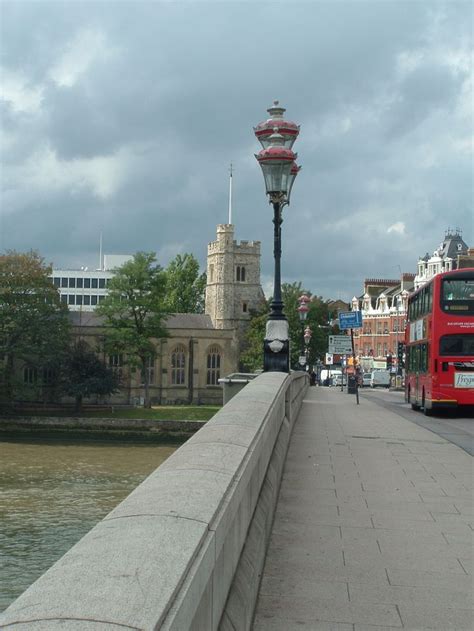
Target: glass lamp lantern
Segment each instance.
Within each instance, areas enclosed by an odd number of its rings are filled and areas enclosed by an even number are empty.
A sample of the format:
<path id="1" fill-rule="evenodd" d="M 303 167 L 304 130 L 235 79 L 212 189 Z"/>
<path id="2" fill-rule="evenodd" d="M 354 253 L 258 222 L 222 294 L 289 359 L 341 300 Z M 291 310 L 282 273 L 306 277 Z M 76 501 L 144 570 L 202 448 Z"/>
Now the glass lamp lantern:
<path id="1" fill-rule="evenodd" d="M 299 315 L 300 321 L 303 322 L 305 321 L 309 310 L 308 304 L 310 301 L 310 299 L 307 294 L 302 294 L 298 299 L 299 306 L 297 310 Z"/>
<path id="2" fill-rule="evenodd" d="M 271 137 L 272 145 L 262 150 L 255 156 L 261 167 L 265 181 L 266 193 L 272 197 L 276 195 L 286 195 L 292 182 L 291 177 L 291 171 L 297 156 L 291 149 L 288 149 L 283 146 L 284 140 L 283 136 L 279 133 L 276 127 Z"/>
<path id="3" fill-rule="evenodd" d="M 272 145 L 271 136 L 276 126 L 284 139 L 284 144 L 285 148 L 291 149 L 296 139 L 299 134 L 300 126 L 293 122 L 285 120 L 283 117 L 285 109 L 279 105 L 279 101 L 274 101 L 274 105 L 266 110 L 270 116 L 267 120 L 260 123 L 254 128 L 254 133 L 264 149 Z"/>
<path id="4" fill-rule="evenodd" d="M 301 166 L 298 166 L 295 161 L 292 165 L 290 172 L 289 182 L 289 186 L 287 194 L 287 200 L 288 204 L 290 203 L 291 191 L 295 180 L 298 173 L 301 169 Z"/>

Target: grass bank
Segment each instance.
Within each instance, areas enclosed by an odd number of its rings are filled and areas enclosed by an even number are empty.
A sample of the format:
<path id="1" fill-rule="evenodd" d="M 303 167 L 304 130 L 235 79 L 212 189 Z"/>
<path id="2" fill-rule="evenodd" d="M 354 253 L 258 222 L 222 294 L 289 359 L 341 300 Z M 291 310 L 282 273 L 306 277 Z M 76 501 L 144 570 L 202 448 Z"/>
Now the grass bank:
<path id="1" fill-rule="evenodd" d="M 33 408 L 18 410 L 13 414 L 6 414 L 9 418 L 14 418 L 18 415 L 24 417 L 28 416 L 32 417 L 67 418 L 81 418 L 86 419 L 90 418 L 113 419 L 131 419 L 166 421 L 206 421 L 213 417 L 216 412 L 222 407 L 220 406 L 176 406 L 157 406 L 150 409 L 114 406 L 109 406 L 99 407 L 92 409 L 85 408 L 82 412 L 76 413 L 70 408 L 55 409 Z"/>

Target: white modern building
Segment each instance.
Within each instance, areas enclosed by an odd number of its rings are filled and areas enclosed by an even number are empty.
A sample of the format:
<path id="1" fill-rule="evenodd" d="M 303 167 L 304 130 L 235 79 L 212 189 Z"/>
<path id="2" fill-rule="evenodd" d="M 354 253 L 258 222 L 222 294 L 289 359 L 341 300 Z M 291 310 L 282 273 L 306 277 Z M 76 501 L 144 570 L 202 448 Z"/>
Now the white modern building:
<path id="1" fill-rule="evenodd" d="M 122 255 L 113 254 L 109 255 L 104 255 L 103 260 L 102 269 L 88 269 L 86 266 L 79 269 L 53 269 L 52 278 L 55 286 L 58 288 L 62 302 L 67 305 L 71 311 L 93 311 L 98 304 L 104 299 L 108 292 L 108 285 L 110 280 L 114 275 L 114 269 L 122 265 L 134 257 L 131 255 Z"/>

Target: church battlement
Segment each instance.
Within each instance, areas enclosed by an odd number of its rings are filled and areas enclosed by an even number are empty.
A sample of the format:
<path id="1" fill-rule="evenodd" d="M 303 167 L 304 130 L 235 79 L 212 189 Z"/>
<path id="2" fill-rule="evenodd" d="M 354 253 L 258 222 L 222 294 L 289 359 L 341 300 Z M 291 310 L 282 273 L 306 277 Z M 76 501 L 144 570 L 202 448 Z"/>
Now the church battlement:
<path id="1" fill-rule="evenodd" d="M 214 253 L 227 251 L 225 252 L 229 253 L 232 251 L 237 254 L 260 254 L 261 242 L 259 241 L 240 240 L 240 244 L 237 240 L 228 238 L 234 235 L 234 224 L 219 224 L 217 227 L 217 240 L 208 243 L 208 255 Z"/>
<path id="2" fill-rule="evenodd" d="M 264 295 L 260 283 L 260 271 L 261 241 L 242 240 L 240 243 L 233 239 L 234 233 L 234 224 L 218 224 L 217 229 L 217 236 L 216 240 L 208 244 L 207 267 L 207 284 L 206 289 L 205 312 L 210 315 L 215 327 L 241 329 L 249 319 L 250 311 L 259 307 L 264 299 Z"/>

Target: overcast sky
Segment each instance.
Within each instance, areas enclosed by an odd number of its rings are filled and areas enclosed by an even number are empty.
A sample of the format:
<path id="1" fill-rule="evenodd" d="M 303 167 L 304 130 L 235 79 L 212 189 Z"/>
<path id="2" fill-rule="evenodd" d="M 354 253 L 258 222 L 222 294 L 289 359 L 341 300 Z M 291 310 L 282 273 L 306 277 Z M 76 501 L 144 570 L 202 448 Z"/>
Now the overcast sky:
<path id="1" fill-rule="evenodd" d="M 284 210 L 282 272 L 283 282 L 301 281 L 307 289 L 326 298 L 349 298 L 361 292 L 364 277 L 398 278 L 400 270 L 416 272 L 417 257 L 438 247 L 448 227 L 461 227 L 466 244 L 473 246 L 472 103 L 472 3 L 454 0 L 266 2 L 110 2 L 8 2 L 1 0 L 1 101 L 2 115 L 0 251 L 36 249 L 56 267 L 98 266 L 100 231 L 106 253 L 156 252 L 163 266 L 178 253 L 193 252 L 204 268 L 208 242 L 215 239 L 216 225 L 228 221 L 229 163 L 234 163 L 233 218 L 237 239 L 262 241 L 262 285 L 271 294 L 273 271 L 273 212 L 265 197 L 263 177 L 254 156 L 260 148 L 251 128 L 268 117 L 266 110 L 276 98 L 287 109 L 286 117 L 302 126 L 294 148 L 303 167 L 294 185 L 291 206 Z"/>

